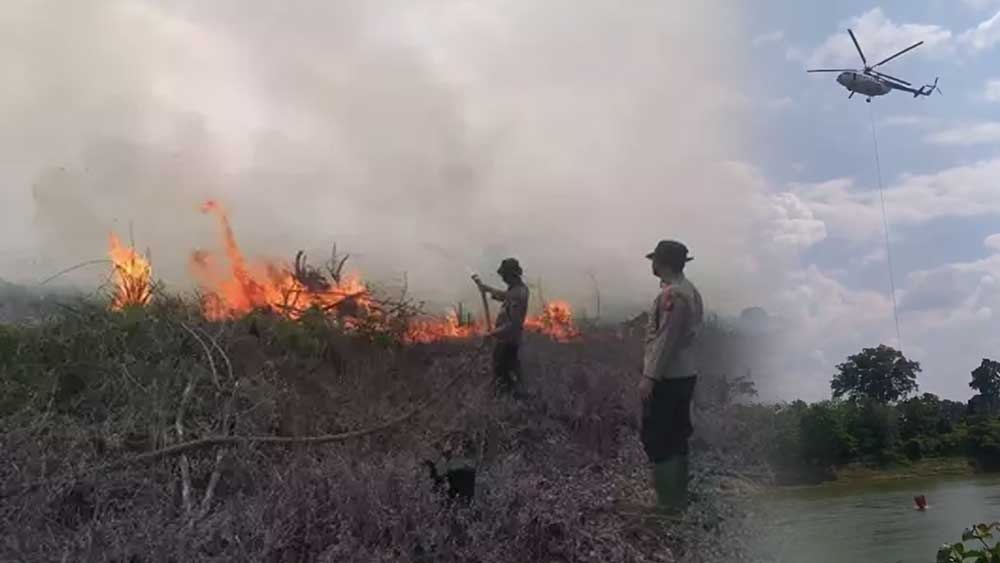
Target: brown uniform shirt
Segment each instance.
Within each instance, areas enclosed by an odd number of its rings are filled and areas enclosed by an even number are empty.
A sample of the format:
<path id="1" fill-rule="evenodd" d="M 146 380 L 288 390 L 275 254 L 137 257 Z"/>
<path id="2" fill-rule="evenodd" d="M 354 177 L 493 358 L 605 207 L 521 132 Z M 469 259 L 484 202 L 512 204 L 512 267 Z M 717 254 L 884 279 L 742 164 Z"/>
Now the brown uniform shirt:
<path id="1" fill-rule="evenodd" d="M 513 286 L 504 292 L 502 299 L 496 299 L 502 302 L 496 321 L 497 340 L 512 343 L 519 343 L 521 339 L 529 302 L 529 291 L 527 286 L 522 283 Z"/>
<path id="2" fill-rule="evenodd" d="M 661 282 L 661 291 L 655 299 L 650 311 L 645 346 L 643 376 L 656 380 L 682 378 L 696 375 L 698 371 L 693 356 L 693 346 L 703 320 L 703 305 L 701 295 L 695 287 L 683 274 L 664 278 Z"/>

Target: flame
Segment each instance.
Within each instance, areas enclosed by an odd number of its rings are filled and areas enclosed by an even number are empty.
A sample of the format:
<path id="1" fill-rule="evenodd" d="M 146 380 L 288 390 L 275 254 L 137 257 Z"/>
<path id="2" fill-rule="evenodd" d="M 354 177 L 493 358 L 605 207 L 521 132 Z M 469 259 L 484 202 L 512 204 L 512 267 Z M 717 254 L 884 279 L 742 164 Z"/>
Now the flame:
<path id="1" fill-rule="evenodd" d="M 475 321 L 467 321 L 463 323 L 455 311 L 448 311 L 443 319 L 421 319 L 414 321 L 409 324 L 406 337 L 407 341 L 414 343 L 426 343 L 456 339 L 467 339 L 484 334 L 482 323 Z"/>
<path id="2" fill-rule="evenodd" d="M 568 303 L 563 301 L 551 301 L 544 305 L 542 313 L 536 317 L 529 317 L 525 322 L 526 329 L 544 334 L 559 342 L 569 342 L 579 337 L 581 332 L 574 326 L 572 308 Z"/>
<path id="3" fill-rule="evenodd" d="M 250 263 L 246 260 L 237 242 L 226 211 L 218 202 L 210 200 L 203 204 L 202 211 L 216 216 L 222 230 L 225 253 L 229 266 L 227 270 L 222 269 L 217 258 L 208 251 L 199 250 L 192 253 L 190 265 L 204 292 L 203 311 L 207 319 L 216 320 L 240 317 L 256 309 L 269 309 L 291 318 L 298 318 L 312 306 L 328 312 L 336 311 L 354 317 L 373 311 L 374 303 L 367 287 L 356 274 L 347 274 L 332 286 L 319 288 L 309 288 L 297 279 L 287 264 L 269 261 Z"/>
<path id="4" fill-rule="evenodd" d="M 115 289 L 111 305 L 112 309 L 117 310 L 136 305 L 141 306 L 149 302 L 152 294 L 152 282 L 150 261 L 132 248 L 122 245 L 116 234 L 111 233 L 109 243 L 109 255 L 114 267 L 114 275 Z"/>
<path id="5" fill-rule="evenodd" d="M 408 328 L 407 341 L 415 343 L 425 343 L 455 339 L 467 339 L 485 334 L 484 326 L 481 321 L 460 322 L 458 315 L 453 311 L 449 311 L 443 319 L 425 319 L 412 322 Z M 574 323 L 572 309 L 569 303 L 562 301 L 553 301 L 545 304 L 540 315 L 527 317 L 523 325 L 526 330 L 547 336 L 558 342 L 570 342 L 580 337 L 581 333 Z"/>
<path id="6" fill-rule="evenodd" d="M 335 280 L 313 279 L 302 272 L 297 261 L 294 271 L 287 263 L 272 261 L 248 261 L 239 247 L 225 207 L 210 199 L 201 206 L 202 213 L 214 215 L 221 229 L 224 258 L 205 250 L 195 250 L 190 257 L 190 267 L 202 291 L 202 312 L 209 321 L 239 318 L 257 309 L 265 309 L 296 320 L 312 307 L 340 318 L 345 329 L 358 329 L 364 326 L 387 327 L 400 320 L 382 309 L 358 274 L 353 272 L 337 276 Z M 148 260 L 133 249 L 122 246 L 118 238 L 112 233 L 110 251 L 115 267 L 116 290 L 112 307 L 118 309 L 131 305 L 145 305 L 151 297 L 151 268 Z M 404 326 L 404 340 L 411 343 L 424 343 L 471 338 L 485 334 L 485 325 L 481 320 L 463 319 L 464 314 L 451 310 L 442 318 L 426 317 L 408 321 Z M 570 341 L 578 337 L 570 305 L 562 300 L 546 303 L 540 315 L 525 319 L 525 329 L 546 335 L 560 342 Z"/>

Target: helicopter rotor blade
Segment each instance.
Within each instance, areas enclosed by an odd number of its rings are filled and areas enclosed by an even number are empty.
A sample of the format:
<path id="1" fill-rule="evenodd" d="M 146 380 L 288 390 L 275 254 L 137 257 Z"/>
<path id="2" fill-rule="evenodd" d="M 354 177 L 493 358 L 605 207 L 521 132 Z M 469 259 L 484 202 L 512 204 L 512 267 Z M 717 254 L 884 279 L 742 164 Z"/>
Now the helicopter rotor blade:
<path id="1" fill-rule="evenodd" d="M 855 69 L 810 69 L 806 71 L 810 73 L 817 72 L 855 72 Z"/>
<path id="2" fill-rule="evenodd" d="M 920 41 L 902 50 L 878 63 L 871 67 L 874 68 L 886 63 L 903 54 L 923 44 L 923 41 Z"/>
<path id="3" fill-rule="evenodd" d="M 912 84 L 906 81 L 884 73 L 878 71 L 872 70 L 871 73 L 879 77 L 886 78 L 900 83 L 908 86 L 912 86 Z"/>
<path id="4" fill-rule="evenodd" d="M 852 30 L 848 28 L 848 32 L 865 66 L 868 64 L 865 56 Z"/>

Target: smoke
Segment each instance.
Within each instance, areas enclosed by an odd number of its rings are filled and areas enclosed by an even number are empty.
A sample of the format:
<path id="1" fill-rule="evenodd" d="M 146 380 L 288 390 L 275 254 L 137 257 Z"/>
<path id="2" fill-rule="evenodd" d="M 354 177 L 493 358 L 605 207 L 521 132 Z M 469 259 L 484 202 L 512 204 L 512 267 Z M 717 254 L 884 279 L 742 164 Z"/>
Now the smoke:
<path id="1" fill-rule="evenodd" d="M 27 282 L 105 253 L 110 229 L 127 238 L 130 224 L 138 247 L 151 250 L 155 274 L 179 288 L 191 283 L 187 259 L 194 248 L 218 248 L 218 225 L 197 210 L 205 198 L 217 198 L 228 207 L 237 237 L 249 255 L 289 258 L 301 247 L 320 259 L 335 241 L 367 278 L 391 280 L 406 274 L 412 293 L 439 301 L 471 300 L 468 269 L 490 276 L 501 257 L 517 256 L 532 283 L 540 279 L 547 297 L 561 296 L 592 310 L 596 282 L 606 312 L 644 307 L 656 285 L 643 258 L 659 238 L 681 238 L 696 256 L 690 271 L 712 309 L 735 311 L 752 304 L 766 291 L 782 258 L 759 243 L 770 214 L 764 184 L 743 161 L 749 158 L 748 101 L 741 95 L 742 27 L 737 7 L 720 1 L 692 3 L 630 2 L 627 9 L 596 1 L 563 0 L 480 3 L 457 1 L 302 1 L 297 3 L 92 1 L 22 1 L 5 4 L 0 62 L 10 75 L 0 109 L 6 125 L 0 131 L 6 179 L 0 276 Z"/>

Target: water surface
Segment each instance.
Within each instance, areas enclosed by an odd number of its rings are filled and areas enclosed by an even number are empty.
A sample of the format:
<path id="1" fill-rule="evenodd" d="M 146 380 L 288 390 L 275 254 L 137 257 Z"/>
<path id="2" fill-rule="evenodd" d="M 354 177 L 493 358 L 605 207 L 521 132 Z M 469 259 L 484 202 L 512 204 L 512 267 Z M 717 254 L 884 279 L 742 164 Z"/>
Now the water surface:
<path id="1" fill-rule="evenodd" d="M 771 560 L 784 563 L 933 563 L 937 549 L 943 544 L 959 541 L 963 531 L 974 523 L 1000 520 L 1000 476 L 978 478 L 944 478 L 873 484 L 824 486 L 781 491 L 767 496 L 761 505 L 762 516 L 776 523 L 762 541 L 763 550 Z M 913 496 L 925 494 L 929 507 L 923 512 L 915 510 Z"/>

